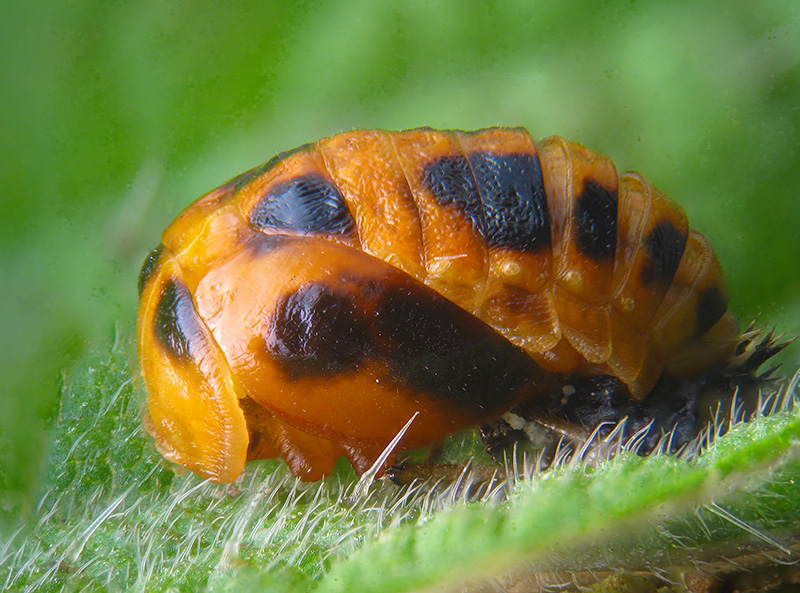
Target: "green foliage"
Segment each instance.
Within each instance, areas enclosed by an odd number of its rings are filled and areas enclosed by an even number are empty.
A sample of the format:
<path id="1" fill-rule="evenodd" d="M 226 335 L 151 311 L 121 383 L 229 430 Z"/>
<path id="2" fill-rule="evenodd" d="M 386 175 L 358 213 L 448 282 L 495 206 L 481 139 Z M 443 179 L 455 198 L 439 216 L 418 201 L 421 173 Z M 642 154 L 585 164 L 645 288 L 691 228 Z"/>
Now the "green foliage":
<path id="1" fill-rule="evenodd" d="M 121 446 L 118 436 L 134 435 L 135 421 L 108 440 L 105 459 L 91 458 L 93 435 L 77 442 L 48 433 L 57 420 L 60 369 L 107 341 L 111 327 L 131 336 L 136 316 L 135 277 L 144 255 L 157 243 L 160 230 L 195 197 L 282 150 L 353 127 L 401 128 L 422 125 L 469 128 L 491 125 L 526 125 L 537 139 L 557 132 L 610 155 L 621 170 L 636 169 L 685 207 L 693 224 L 711 239 L 730 280 L 733 310 L 744 323 L 756 315 L 791 336 L 800 333 L 800 254 L 794 242 L 800 213 L 800 109 L 800 12 L 796 0 L 715 2 L 548 0 L 533 2 L 413 1 L 396 3 L 338 0 L 301 3 L 147 1 L 115 4 L 96 0 L 57 0 L 36 4 L 18 0 L 6 3 L 0 25 L 4 73 L 0 95 L 4 141 L 0 145 L 4 206 L 0 224 L 0 304 L 4 313 L 0 333 L 0 533 L 25 524 L 36 533 L 83 534 L 79 518 L 68 533 L 43 520 L 38 500 L 52 500 L 56 491 L 78 509 L 113 503 L 130 485 L 146 477 L 154 452 L 137 435 Z M 191 477 L 170 478 L 161 468 L 126 495 L 154 497 L 166 487 L 178 492 Z M 68 441 L 79 456 L 41 483 L 47 445 L 55 442 L 52 460 L 69 458 Z M 67 410 L 61 424 L 81 435 L 91 408 Z M 113 406 L 132 406 L 123 385 Z M 78 379 L 70 376 L 62 389 L 70 390 Z M 797 361 L 795 345 L 785 360 Z M 134 410 L 118 407 L 123 418 Z"/>
<path id="2" fill-rule="evenodd" d="M 68 502 L 68 506 L 80 506 L 90 497 L 106 503 L 113 496 L 133 485 L 142 493 L 169 486 L 173 479 L 171 471 L 165 471 L 144 439 L 137 437 L 141 432 L 140 403 L 134 395 L 135 378 L 123 353 L 101 362 L 79 367 L 74 375 L 67 378 L 62 388 L 62 402 L 50 450 L 50 472 L 47 476 L 45 488 L 61 498 L 60 506 Z"/>

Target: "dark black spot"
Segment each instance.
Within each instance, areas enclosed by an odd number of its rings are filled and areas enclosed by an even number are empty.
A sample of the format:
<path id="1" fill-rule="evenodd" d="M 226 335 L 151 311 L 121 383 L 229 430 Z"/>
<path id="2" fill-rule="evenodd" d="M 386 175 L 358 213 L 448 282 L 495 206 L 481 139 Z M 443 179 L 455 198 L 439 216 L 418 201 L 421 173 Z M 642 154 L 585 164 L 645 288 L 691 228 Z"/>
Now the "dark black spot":
<path id="1" fill-rule="evenodd" d="M 356 370 L 370 346 L 369 325 L 359 312 L 354 297 L 335 293 L 331 288 L 318 284 L 309 284 L 281 300 L 276 309 L 272 326 L 266 340 L 266 346 L 271 355 L 284 369 L 292 380 L 307 376 L 321 376 Z"/>
<path id="2" fill-rule="evenodd" d="M 550 246 L 550 220 L 544 188 L 540 163 L 537 157 L 526 154 L 497 155 L 479 151 L 470 154 L 468 158 L 463 156 L 444 156 L 426 166 L 423 177 L 425 183 L 439 203 L 443 205 L 456 204 L 472 221 L 475 226 L 490 245 L 528 251 L 533 251 Z"/>
<path id="3" fill-rule="evenodd" d="M 147 283 L 157 268 L 157 265 L 161 255 L 165 248 L 164 244 L 159 244 L 158 246 L 149 252 L 144 261 L 138 277 L 137 285 L 138 289 L 138 295 L 140 298 Z"/>
<path id="4" fill-rule="evenodd" d="M 169 279 L 165 283 L 155 311 L 154 322 L 154 331 L 157 339 L 166 352 L 178 361 L 187 362 L 192 360 L 192 350 L 193 344 L 198 344 L 205 339 L 204 325 L 197 312 L 189 289 L 182 281 L 175 279 Z"/>
<path id="5" fill-rule="evenodd" d="M 347 235 L 354 231 L 354 222 L 341 193 L 333 182 L 319 175 L 307 175 L 288 180 L 273 187 L 260 199 L 251 212 L 249 222 L 257 230 L 305 234 Z"/>
<path id="6" fill-rule="evenodd" d="M 479 194 L 467 158 L 463 156 L 444 156 L 432 162 L 425 167 L 423 173 L 423 181 L 439 204 L 446 206 L 453 204 L 460 208 L 473 222 L 475 227 L 482 230 L 483 226 L 483 210 Z"/>
<path id="7" fill-rule="evenodd" d="M 444 399 L 462 408 L 489 413 L 504 409 L 517 394 L 519 389 L 539 373 L 539 368 L 523 350 L 513 345 L 498 333 L 478 319 L 452 303 L 430 291 L 406 285 L 385 292 L 378 307 L 379 342 L 384 344 L 386 358 L 396 380 L 422 394 Z"/>
<path id="8" fill-rule="evenodd" d="M 385 380 L 403 388 L 415 391 L 421 399 L 444 399 L 464 410 L 483 415 L 506 409 L 541 371 L 530 357 L 480 320 L 424 286 L 400 282 L 394 277 L 388 282 L 370 281 L 358 286 L 357 296 L 340 292 L 321 284 L 310 284 L 283 299 L 276 308 L 273 322 L 264 341 L 269 356 L 279 364 L 290 380 L 350 373 L 358 370 L 371 361 L 383 362 L 390 368 Z"/>
<path id="9" fill-rule="evenodd" d="M 497 155 L 484 152 L 475 152 L 468 156 L 477 184 L 483 206 L 484 236 L 491 245 L 529 251 L 551 247 L 550 219 L 539 159 L 529 154 L 519 154 Z"/>
<path id="10" fill-rule="evenodd" d="M 720 320 L 727 310 L 727 301 L 717 286 L 713 286 L 704 291 L 699 295 L 696 307 L 696 325 L 692 336 L 696 339 L 704 335 Z"/>
<path id="11" fill-rule="evenodd" d="M 646 286 L 650 286 L 657 281 L 667 288 L 671 282 L 679 266 L 685 247 L 687 236 L 679 230 L 668 220 L 663 220 L 656 225 L 644 240 L 644 244 L 649 260 L 641 269 L 641 282 Z"/>
<path id="12" fill-rule="evenodd" d="M 265 163 L 240 174 L 228 182 L 233 188 L 236 192 L 253 180 L 272 169 L 276 165 L 294 154 L 307 150 L 312 147 L 312 144 L 304 144 L 293 149 L 277 154 Z"/>
<path id="13" fill-rule="evenodd" d="M 577 199 L 573 214 L 575 219 L 576 229 L 576 242 L 579 249 L 582 253 L 592 259 L 597 260 L 613 259 L 615 254 L 617 234 L 618 197 L 616 192 L 610 191 L 599 184 L 588 181 L 584 183 L 583 192 Z"/>

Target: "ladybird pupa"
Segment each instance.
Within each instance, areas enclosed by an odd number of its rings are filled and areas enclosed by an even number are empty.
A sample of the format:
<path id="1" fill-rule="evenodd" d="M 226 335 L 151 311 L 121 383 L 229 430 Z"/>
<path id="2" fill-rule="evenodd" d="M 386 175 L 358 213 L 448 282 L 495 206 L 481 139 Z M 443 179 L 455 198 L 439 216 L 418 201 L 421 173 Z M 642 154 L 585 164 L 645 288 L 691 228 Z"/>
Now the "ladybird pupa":
<path id="1" fill-rule="evenodd" d="M 636 173 L 618 174 L 610 159 L 557 136 L 536 144 L 523 128 L 492 128 L 467 132 L 423 128 L 398 132 L 371 130 L 350 132 L 299 147 L 229 181 L 192 204 L 163 232 L 160 245 L 149 254 L 141 271 L 138 335 L 140 364 L 149 395 L 146 425 L 165 457 L 219 483 L 236 479 L 247 460 L 283 456 L 294 474 L 305 480 L 319 480 L 343 454 L 362 474 L 410 418 L 419 413 L 401 442 L 403 449 L 429 445 L 456 430 L 494 420 L 517 405 L 569 417 L 555 402 L 567 377 L 584 377 L 593 385 L 616 384 L 614 398 L 648 412 L 647 399 L 660 377 L 691 378 L 731 361 L 740 338 L 738 324 L 727 309 L 728 295 L 719 263 L 704 236 L 690 230 L 683 210 Z M 595 417 L 588 411 L 578 422 Z"/>

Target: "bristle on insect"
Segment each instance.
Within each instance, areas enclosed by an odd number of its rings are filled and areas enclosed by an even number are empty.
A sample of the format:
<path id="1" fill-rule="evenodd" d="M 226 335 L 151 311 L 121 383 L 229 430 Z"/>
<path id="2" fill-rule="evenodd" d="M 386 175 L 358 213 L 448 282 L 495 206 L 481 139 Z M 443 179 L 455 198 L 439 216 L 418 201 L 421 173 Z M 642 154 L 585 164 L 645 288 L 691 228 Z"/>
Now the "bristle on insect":
<path id="1" fill-rule="evenodd" d="M 756 320 L 754 320 L 741 335 L 741 340 L 737 346 L 734 356 L 721 371 L 721 375 L 729 379 L 731 383 L 735 384 L 739 381 L 750 379 L 759 382 L 770 381 L 781 364 L 772 365 L 766 370 L 758 374 L 759 368 L 767 361 L 779 353 L 796 340 L 797 336 L 784 340 L 783 334 L 775 335 L 775 328 L 768 331 L 766 327 L 756 328 Z"/>

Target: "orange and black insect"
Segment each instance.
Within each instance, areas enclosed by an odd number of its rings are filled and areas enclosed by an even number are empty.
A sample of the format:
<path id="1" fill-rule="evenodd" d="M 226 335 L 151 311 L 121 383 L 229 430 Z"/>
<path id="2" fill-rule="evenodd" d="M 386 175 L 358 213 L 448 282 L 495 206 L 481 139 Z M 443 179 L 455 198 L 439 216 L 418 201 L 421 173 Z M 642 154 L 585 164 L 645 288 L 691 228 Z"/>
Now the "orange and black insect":
<path id="1" fill-rule="evenodd" d="M 321 478 L 342 454 L 362 474 L 415 412 L 419 413 L 401 442 L 403 449 L 433 444 L 455 430 L 493 421 L 515 406 L 587 425 L 625 414 L 664 430 L 693 414 L 691 395 L 669 405 L 681 412 L 665 412 L 654 387 L 659 380 L 696 378 L 730 361 L 742 339 L 735 318 L 727 311 L 728 295 L 718 261 L 704 236 L 689 229 L 684 211 L 636 173 L 618 174 L 608 158 L 557 136 L 535 144 L 524 129 L 492 128 L 470 132 L 421 129 L 398 132 L 354 131 L 297 148 L 235 178 L 195 202 L 164 231 L 160 245 L 147 256 L 139 280 L 140 304 L 138 334 L 140 363 L 149 394 L 146 424 L 163 455 L 202 476 L 224 483 L 237 478 L 247 460 L 283 456 L 294 474 L 307 481 Z M 589 397 L 565 401 L 563 385 L 584 379 Z"/>

